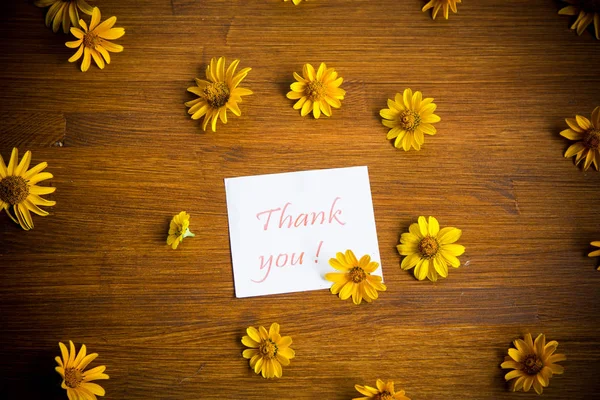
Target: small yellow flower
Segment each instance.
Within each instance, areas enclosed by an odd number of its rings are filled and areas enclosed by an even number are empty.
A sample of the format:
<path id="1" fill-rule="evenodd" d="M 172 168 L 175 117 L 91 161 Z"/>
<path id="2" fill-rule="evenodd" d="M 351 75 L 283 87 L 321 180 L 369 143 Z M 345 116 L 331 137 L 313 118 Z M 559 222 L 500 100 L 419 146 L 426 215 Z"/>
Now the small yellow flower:
<path id="1" fill-rule="evenodd" d="M 526 392 L 533 386 L 536 393 L 542 394 L 543 388 L 548 386 L 550 378 L 555 374 L 562 374 L 565 368 L 555 363 L 566 360 L 566 356 L 562 354 L 554 354 L 558 344 L 557 340 L 546 343 L 545 335 L 539 334 L 533 343 L 531 334 L 527 333 L 523 339 L 517 339 L 513 342 L 516 348 L 509 348 L 508 351 L 509 356 L 505 356 L 505 361 L 501 364 L 501 368 L 508 369 L 514 369 L 505 375 L 506 381 L 511 381 L 510 386 L 512 392 L 522 390 Z"/>
<path id="2" fill-rule="evenodd" d="M 355 385 L 355 389 L 366 397 L 355 398 L 352 400 L 411 400 L 405 396 L 405 391 L 401 390 L 397 392 L 394 389 L 394 381 L 389 381 L 386 383 L 380 379 L 377 379 L 376 384 L 376 388 L 368 386 Z"/>
<path id="3" fill-rule="evenodd" d="M 268 332 L 262 325 L 257 329 L 253 327 L 248 327 L 246 331 L 248 335 L 242 337 L 242 343 L 250 349 L 243 350 L 243 357 L 250 360 L 249 364 L 256 374 L 262 374 L 263 378 L 280 378 L 282 375 L 282 366 L 288 366 L 290 362 L 295 356 L 294 350 L 289 347 L 292 343 L 292 338 L 289 336 L 281 336 L 279 332 L 280 328 L 279 324 L 273 322 Z"/>
<path id="4" fill-rule="evenodd" d="M 388 288 L 382 283 L 382 277 L 370 274 L 376 271 L 379 266 L 378 262 L 372 262 L 369 255 L 363 255 L 359 261 L 351 250 L 347 250 L 345 254 L 340 252 L 336 253 L 336 258 L 331 258 L 328 263 L 337 270 L 342 271 L 341 273 L 326 273 L 325 279 L 334 283 L 330 289 L 331 293 L 338 294 L 343 301 L 352 296 L 353 303 L 359 305 L 363 300 L 370 302 L 378 298 L 378 291 L 384 291 Z"/>
<path id="5" fill-rule="evenodd" d="M 110 379 L 108 375 L 104 373 L 106 367 L 101 365 L 84 372 L 85 368 L 99 355 L 96 353 L 86 355 L 86 346 L 82 345 L 78 354 L 76 355 L 75 347 L 72 341 L 69 341 L 70 345 L 70 352 L 63 343 L 59 342 L 62 358 L 57 356 L 55 359 L 59 366 L 54 369 L 60 374 L 63 380 L 61 387 L 66 390 L 69 399 L 90 400 L 97 400 L 96 396 L 105 396 L 105 391 L 100 385 L 90 382 L 96 380 Z"/>
<path id="6" fill-rule="evenodd" d="M 45 20 L 46 26 L 48 27 L 52 26 L 52 31 L 57 32 L 62 23 L 64 33 L 68 33 L 71 25 L 76 26 L 79 19 L 78 9 L 87 14 L 92 16 L 92 7 L 84 0 L 36 0 L 34 4 L 40 8 L 50 7 L 47 12 Z"/>
<path id="7" fill-rule="evenodd" d="M 83 60 L 81 66 L 81 71 L 85 72 L 89 69 L 92 57 L 100 69 L 104 68 L 105 64 L 110 64 L 111 58 L 109 52 L 123 52 L 123 46 L 108 41 L 122 37 L 125 33 L 124 28 L 112 28 L 118 19 L 114 16 L 101 23 L 101 14 L 99 8 L 93 7 L 92 16 L 89 28 L 83 19 L 79 20 L 79 24 L 83 30 L 75 27 L 71 28 L 71 33 L 79 40 L 66 42 L 66 46 L 70 48 L 78 48 L 77 52 L 67 61 L 72 62 L 79 60 L 83 54 Z"/>
<path id="8" fill-rule="evenodd" d="M 301 115 L 305 116 L 312 111 L 314 118 L 318 119 L 322 113 L 327 117 L 331 116 L 332 108 L 340 108 L 346 92 L 340 88 L 344 78 L 339 77 L 334 68 L 327 68 L 326 63 L 321 63 L 317 72 L 311 64 L 305 64 L 303 67 L 303 77 L 295 72 L 292 74 L 297 81 L 290 85 L 291 91 L 287 93 L 286 98 L 293 100 L 298 100 L 292 108 L 301 110 Z"/>
<path id="9" fill-rule="evenodd" d="M 582 116 L 578 115 L 574 118 L 567 118 L 566 121 L 570 129 L 563 130 L 560 134 L 567 139 L 577 141 L 568 148 L 564 155 L 567 158 L 576 156 L 575 164 L 579 164 L 583 160 L 583 170 L 586 172 L 592 163 L 598 171 L 600 160 L 600 105 L 593 110 L 591 117 L 591 121 Z"/>
<path id="10" fill-rule="evenodd" d="M 27 151 L 19 164 L 18 162 L 18 148 L 13 148 L 8 167 L 6 166 L 2 157 L 0 155 L 0 212 L 4 209 L 12 220 L 17 223 L 25 230 L 31 230 L 34 226 L 30 211 L 41 216 L 46 216 L 50 214 L 37 206 L 54 206 L 57 202 L 47 200 L 40 197 L 40 195 L 51 194 L 57 189 L 53 187 L 38 186 L 35 184 L 54 177 L 50 172 L 41 172 L 46 168 L 48 164 L 43 162 L 28 170 L 31 160 L 31 152 Z M 11 205 L 13 209 L 15 216 L 11 215 L 10 210 Z"/>
<path id="11" fill-rule="evenodd" d="M 422 98 L 422 94 L 419 90 L 413 93 L 411 89 L 405 89 L 403 94 L 397 93 L 394 100 L 388 99 L 387 103 L 389 108 L 380 110 L 383 125 L 391 129 L 387 133 L 387 140 L 395 138 L 394 145 L 397 148 L 401 148 L 407 151 L 413 148 L 420 150 L 424 140 L 424 134 L 433 135 L 437 133 L 436 129 L 432 124 L 441 121 L 440 117 L 434 114 L 437 107 L 432 98 Z"/>
<path id="12" fill-rule="evenodd" d="M 596 39 L 600 40 L 600 1 L 596 0 L 562 0 L 565 2 L 571 4 L 559 10 L 559 14 L 573 16 L 577 15 L 577 19 L 569 29 L 576 30 L 578 35 L 581 35 L 593 21 L 595 30 L 595 35 Z"/>
<path id="13" fill-rule="evenodd" d="M 187 89 L 191 93 L 196 94 L 199 98 L 186 102 L 185 106 L 190 107 L 188 112 L 194 120 L 204 117 L 202 128 L 205 132 L 209 122 L 211 123 L 212 132 L 216 132 L 216 126 L 219 119 L 225 124 L 227 123 L 227 110 L 229 109 L 235 115 L 240 117 L 241 111 L 237 103 L 242 102 L 241 96 L 252 95 L 253 91 L 238 86 L 247 75 L 251 68 L 245 68 L 235 74 L 235 72 L 240 60 L 235 60 L 225 69 L 226 61 L 224 57 L 217 58 L 212 58 L 206 70 L 206 80 L 195 79 L 196 85 Z"/>
<path id="14" fill-rule="evenodd" d="M 457 257 L 463 254 L 465 250 L 464 246 L 455 243 L 462 236 L 462 230 L 451 227 L 447 227 L 440 230 L 439 224 L 436 218 L 430 216 L 428 223 L 424 216 L 420 216 L 417 223 L 410 224 L 409 233 L 402 233 L 400 243 L 397 247 L 400 255 L 407 256 L 402 260 L 401 268 L 405 270 L 415 267 L 414 276 L 421 281 L 427 278 L 432 281 L 437 281 L 438 275 L 444 278 L 448 276 L 448 265 L 457 268 L 461 265 Z"/>
<path id="15" fill-rule="evenodd" d="M 194 237 L 195 235 L 189 230 L 190 220 L 190 215 L 184 211 L 182 211 L 177 215 L 175 215 L 172 219 L 170 223 L 170 227 L 168 236 L 167 241 L 167 245 L 172 246 L 172 249 L 177 249 L 179 243 L 183 241 L 184 238 L 189 237 Z"/>
<path id="16" fill-rule="evenodd" d="M 461 3 L 461 0 L 430 0 L 422 9 L 423 13 L 424 12 L 432 8 L 433 8 L 432 15 L 432 19 L 436 20 L 435 19 L 439 11 L 443 9 L 444 17 L 447 20 L 449 16 L 449 10 L 452 9 L 453 13 L 457 13 L 457 4 Z"/>
<path id="17" fill-rule="evenodd" d="M 302 0 L 292 0 L 292 1 L 294 5 L 298 5 Z M 284 0 L 286 2 L 290 0 Z M 308 0 L 304 0 L 306 1 Z"/>
<path id="18" fill-rule="evenodd" d="M 590 257 L 600 257 L 600 250 L 594 250 L 587 255 Z M 596 247 L 600 247 L 600 241 L 594 241 L 590 243 L 591 245 Z M 600 270 L 600 266 L 599 265 L 597 269 Z"/>

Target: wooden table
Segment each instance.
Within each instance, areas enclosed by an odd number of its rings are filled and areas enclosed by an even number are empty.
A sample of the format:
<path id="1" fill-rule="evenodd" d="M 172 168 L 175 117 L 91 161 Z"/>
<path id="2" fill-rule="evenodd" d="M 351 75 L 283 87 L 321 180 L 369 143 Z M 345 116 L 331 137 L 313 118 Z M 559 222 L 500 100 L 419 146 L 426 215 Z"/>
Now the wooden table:
<path id="1" fill-rule="evenodd" d="M 499 366 L 512 340 L 529 332 L 560 341 L 559 351 L 568 355 L 565 374 L 553 377 L 544 399 L 589 399 L 600 394 L 600 275 L 596 260 L 587 257 L 591 240 L 600 240 L 600 172 L 583 172 L 562 156 L 569 142 L 558 134 L 566 125 L 563 118 L 589 114 L 600 102 L 600 44 L 589 29 L 580 37 L 568 29 L 574 19 L 556 14 L 562 4 L 546 0 L 465 1 L 448 21 L 420 12 L 424 0 L 315 0 L 296 5 L 278 0 L 197 0 L 99 1 L 104 19 L 115 14 L 127 34 L 117 42 L 126 47 L 103 72 L 94 66 L 84 74 L 66 60 L 74 53 L 63 44 L 72 38 L 44 27 L 44 11 L 23 0 L 1 4 L 0 105 L 2 109 L 0 151 L 7 162 L 13 146 L 33 152 L 33 163 L 48 161 L 55 193 L 46 197 L 57 201 L 49 217 L 34 217 L 35 229 L 27 233 L 0 214 L 0 360 L 0 397 L 8 399 L 66 399 L 53 358 L 60 354 L 57 342 L 71 340 L 101 354 L 93 365 L 107 365 L 106 399 L 348 399 L 359 396 L 354 384 L 374 385 L 377 378 L 394 380 L 413 400 L 537 398 L 534 392 L 510 394 Z M 325 290 L 236 300 L 234 293 L 223 178 L 228 177 L 358 165 L 369 167 L 382 264 L 388 289 L 374 304 L 357 306 L 340 300 Z M 464 265 L 437 283 L 421 282 L 399 267 L 398 238 L 419 215 L 435 215 L 443 226 L 461 227 L 467 252 L 460 258 Z M 241 103 L 243 116 L 204 134 L 200 123 L 189 118 L 183 103 L 195 97 L 185 91 L 203 72 L 211 57 L 240 58 L 240 66 L 253 68 L 243 84 L 255 92 Z M 435 98 L 442 121 L 420 152 L 396 150 L 386 138 L 378 113 L 395 94 L 408 87 Z M 331 118 L 302 118 L 284 95 L 303 64 L 323 61 L 336 68 L 345 80 L 346 98 Z M 267 325 L 276 320 L 293 339 L 297 356 L 278 381 L 255 376 L 242 356 L 241 338 L 247 326 Z M 165 243 L 170 217 L 182 210 L 190 212 L 195 236 L 173 252 Z"/>

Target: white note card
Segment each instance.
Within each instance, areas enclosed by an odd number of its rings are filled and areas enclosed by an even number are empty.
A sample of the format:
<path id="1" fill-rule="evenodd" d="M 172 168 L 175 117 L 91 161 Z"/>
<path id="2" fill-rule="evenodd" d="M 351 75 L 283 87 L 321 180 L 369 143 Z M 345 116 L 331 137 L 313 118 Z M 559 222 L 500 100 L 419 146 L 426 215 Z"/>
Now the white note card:
<path id="1" fill-rule="evenodd" d="M 358 259 L 368 253 L 373 261 L 380 262 L 380 257 L 367 166 L 354 167 L 273 174 L 225 179 L 231 250 L 236 298 L 322 289 L 331 287 L 331 282 L 325 280 L 324 275 L 329 272 L 337 272 L 328 263 L 338 253 L 351 249 Z M 381 265 L 374 274 L 382 276 Z"/>

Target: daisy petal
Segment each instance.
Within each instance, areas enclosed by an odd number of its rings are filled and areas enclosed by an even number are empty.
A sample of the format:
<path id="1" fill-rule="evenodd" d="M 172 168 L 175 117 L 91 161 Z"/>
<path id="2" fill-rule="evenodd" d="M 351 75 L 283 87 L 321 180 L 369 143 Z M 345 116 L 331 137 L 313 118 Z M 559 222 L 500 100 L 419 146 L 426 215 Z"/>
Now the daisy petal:
<path id="1" fill-rule="evenodd" d="M 576 115 L 576 119 L 577 123 L 582 129 L 586 131 L 590 129 L 591 127 L 591 125 L 590 120 L 582 116 L 578 115 Z"/>
<path id="2" fill-rule="evenodd" d="M 582 138 L 583 134 L 579 132 L 577 132 L 571 129 L 566 129 L 562 131 L 561 130 L 560 135 L 568 139 L 573 140 L 579 140 Z"/>
<path id="3" fill-rule="evenodd" d="M 89 48 L 85 47 L 84 48 L 84 55 L 83 60 L 81 66 L 81 70 L 82 72 L 86 72 L 89 68 L 91 64 L 91 54 Z"/>
<path id="4" fill-rule="evenodd" d="M 99 44 L 103 47 L 103 48 L 110 52 L 122 52 L 124 48 L 120 45 L 104 40 Z"/>
<path id="5" fill-rule="evenodd" d="M 112 28 L 106 31 L 100 32 L 97 35 L 104 39 L 111 40 L 119 39 L 121 37 L 125 34 L 125 32 L 124 28 Z"/>
<path id="6" fill-rule="evenodd" d="M 29 167 L 31 160 L 31 151 L 26 151 L 25 155 L 22 158 L 20 162 L 15 168 L 13 172 L 13 175 L 17 176 L 21 176 L 22 174 L 26 172 Z"/>
<path id="7" fill-rule="evenodd" d="M 436 272 L 441 276 L 445 278 L 448 276 L 448 267 L 444 261 L 438 257 L 434 257 L 436 258 L 433 258 L 433 265 L 435 269 Z"/>
<path id="8" fill-rule="evenodd" d="M 68 59 L 68 62 L 73 62 L 79 60 L 83 54 L 84 50 L 84 46 L 80 46 L 79 48 L 73 56 Z"/>
<path id="9" fill-rule="evenodd" d="M 14 175 L 14 171 L 18 163 L 18 150 L 17 148 L 13 148 L 7 169 L 7 175 L 10 176 Z"/>
<path id="10" fill-rule="evenodd" d="M 445 228 L 440 231 L 440 233 L 438 236 L 438 241 L 440 245 L 450 244 L 455 242 L 461 238 L 462 232 L 460 229 L 454 228 Z"/>
<path id="11" fill-rule="evenodd" d="M 419 280 L 424 280 L 427 276 L 427 274 L 429 270 L 429 260 L 427 259 L 422 259 L 417 265 L 414 272 L 415 277 Z"/>
<path id="12" fill-rule="evenodd" d="M 429 235 L 433 237 L 437 236 L 437 235 L 439 231 L 439 224 L 436 218 L 430 216 L 428 222 L 428 231 Z"/>
<path id="13" fill-rule="evenodd" d="M 104 396 L 105 394 L 105 390 L 99 385 L 94 383 L 88 382 L 82 382 L 81 387 L 89 391 L 95 395 Z"/>
<path id="14" fill-rule="evenodd" d="M 70 41 L 65 43 L 66 47 L 72 48 L 76 48 L 82 45 L 82 40 L 80 39 L 75 41 Z"/>
<path id="15" fill-rule="evenodd" d="M 597 106 L 593 111 L 591 117 L 591 122 L 593 126 L 597 129 L 600 129 L 600 106 Z M 597 14 L 598 19 L 599 19 L 597 23 L 596 24 L 596 29 L 600 29 L 600 14 Z"/>
<path id="16" fill-rule="evenodd" d="M 581 142 L 577 142 L 577 143 L 572 144 L 566 151 L 564 155 L 565 159 L 573 156 L 585 150 L 585 146 Z"/>
<path id="17" fill-rule="evenodd" d="M 93 31 L 101 20 L 101 13 L 98 7 L 94 7 L 92 11 L 92 16 L 89 27 L 89 31 Z"/>
<path id="18" fill-rule="evenodd" d="M 116 16 L 112 16 L 98 25 L 96 29 L 96 32 L 103 32 L 111 29 L 115 24 L 117 20 Z"/>
<path id="19" fill-rule="evenodd" d="M 427 236 L 429 231 L 428 224 L 424 216 L 420 216 L 418 219 L 418 226 L 422 237 L 426 237 Z"/>

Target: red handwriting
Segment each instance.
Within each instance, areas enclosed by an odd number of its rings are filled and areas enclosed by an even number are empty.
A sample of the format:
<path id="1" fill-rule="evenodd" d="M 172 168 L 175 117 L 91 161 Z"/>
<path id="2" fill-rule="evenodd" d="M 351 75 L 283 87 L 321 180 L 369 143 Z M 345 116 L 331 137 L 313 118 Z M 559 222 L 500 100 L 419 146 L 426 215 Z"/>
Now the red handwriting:
<path id="1" fill-rule="evenodd" d="M 271 254 L 265 261 L 265 256 L 259 256 L 260 262 L 260 271 L 265 275 L 259 280 L 250 279 L 255 283 L 262 283 L 267 279 L 271 272 L 273 265 L 273 261 L 275 260 L 275 266 L 280 268 L 284 267 L 288 264 L 292 266 L 297 265 L 302 265 L 305 252 L 301 252 L 295 260 L 296 253 L 291 253 L 291 255 L 284 253 L 279 254 L 275 259 Z"/>
<path id="2" fill-rule="evenodd" d="M 288 207 L 292 206 L 292 203 L 288 202 L 282 208 L 280 207 L 260 212 L 256 214 L 257 219 L 262 222 L 263 221 L 262 217 L 266 216 L 263 227 L 265 231 L 274 226 L 280 229 L 285 228 L 299 227 L 304 226 L 328 223 L 330 224 L 337 223 L 342 226 L 347 224 L 339 218 L 341 218 L 342 210 L 337 207 L 336 204 L 342 198 L 336 197 L 332 204 L 327 217 L 325 211 L 301 213 L 295 216 L 288 212 Z M 278 225 L 276 222 L 272 222 L 272 217 L 276 220 L 278 215 L 279 217 Z"/>

